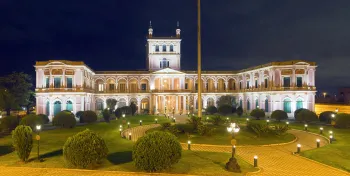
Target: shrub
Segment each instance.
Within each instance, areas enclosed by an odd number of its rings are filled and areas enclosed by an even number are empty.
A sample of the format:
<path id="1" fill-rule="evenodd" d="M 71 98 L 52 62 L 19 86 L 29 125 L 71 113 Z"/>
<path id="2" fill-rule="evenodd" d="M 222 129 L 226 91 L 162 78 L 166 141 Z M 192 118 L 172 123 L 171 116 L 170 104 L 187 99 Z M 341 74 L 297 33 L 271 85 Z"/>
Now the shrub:
<path id="1" fill-rule="evenodd" d="M 209 106 L 208 108 L 207 106 L 206 113 L 208 114 L 212 114 L 217 113 L 218 110 L 217 109 L 215 106 Z"/>
<path id="2" fill-rule="evenodd" d="M 26 162 L 28 159 L 32 149 L 33 145 L 32 129 L 28 126 L 20 125 L 18 127 L 17 126 L 13 132 L 12 131 L 13 146 L 20 160 Z"/>
<path id="3" fill-rule="evenodd" d="M 201 125 L 198 125 L 198 134 L 202 136 L 210 136 L 214 133 L 215 129 L 216 128 L 211 128 L 207 125 L 203 124 L 199 124 Z"/>
<path id="4" fill-rule="evenodd" d="M 133 102 L 130 104 L 131 114 L 133 117 L 136 112 L 137 110 L 137 107 L 135 103 Z"/>
<path id="5" fill-rule="evenodd" d="M 178 129 L 176 125 L 174 125 L 167 128 L 167 130 L 168 132 L 176 136 L 177 136 L 180 131 Z"/>
<path id="6" fill-rule="evenodd" d="M 331 124 L 332 118 L 332 114 L 336 114 L 334 112 L 330 111 L 326 111 L 322 112 L 319 116 L 319 120 L 322 122 L 324 122 L 328 124 Z"/>
<path id="7" fill-rule="evenodd" d="M 11 131 L 17 127 L 19 123 L 19 121 L 17 117 L 15 116 L 4 116 L 6 117 L 2 117 L 0 120 L 1 129 L 8 130 L 6 131 Z"/>
<path id="8" fill-rule="evenodd" d="M 121 108 L 117 108 L 115 111 L 115 115 L 119 120 L 122 115 L 122 113 Z"/>
<path id="9" fill-rule="evenodd" d="M 21 119 L 20 124 L 21 125 L 29 126 L 33 129 L 35 129 L 35 126 L 38 125 L 42 125 L 43 123 L 42 117 L 41 119 L 38 115 L 32 114 L 28 114 L 30 115 L 27 115 L 23 118 Z"/>
<path id="10" fill-rule="evenodd" d="M 269 133 L 269 128 L 267 124 L 265 123 L 250 121 L 247 124 L 247 129 L 254 133 L 259 137 L 263 135 L 265 135 Z"/>
<path id="11" fill-rule="evenodd" d="M 79 122 L 81 123 L 85 123 L 84 122 L 82 118 L 82 117 L 84 113 L 84 111 L 79 111 L 76 113 L 76 117 L 79 118 Z"/>
<path id="12" fill-rule="evenodd" d="M 105 122 L 109 123 L 110 121 L 110 115 L 111 115 L 109 110 L 108 109 L 104 109 L 102 112 L 103 117 L 105 121 Z"/>
<path id="13" fill-rule="evenodd" d="M 239 106 L 236 110 L 237 115 L 241 117 L 243 113 L 243 110 L 241 106 Z"/>
<path id="14" fill-rule="evenodd" d="M 201 123 L 201 118 L 195 117 L 196 116 L 191 116 L 188 120 L 187 118 L 187 123 L 190 124 L 192 124 L 194 130 L 197 130 L 198 128 L 198 124 L 199 126 L 202 122 Z"/>
<path id="15" fill-rule="evenodd" d="M 335 127 L 340 128 L 349 128 L 350 126 L 350 114 L 342 113 L 338 113 L 336 116 L 335 123 Z"/>
<path id="16" fill-rule="evenodd" d="M 80 168 L 90 168 L 96 165 L 101 163 L 103 159 L 108 155 L 108 149 L 103 139 L 95 133 L 87 129 L 78 133 L 73 136 L 68 138 L 63 147 L 63 155 L 65 160 L 69 166 Z"/>
<path id="17" fill-rule="evenodd" d="M 212 118 L 213 125 L 217 125 L 217 126 L 223 123 L 224 121 L 221 117 L 220 115 L 217 115 Z"/>
<path id="18" fill-rule="evenodd" d="M 280 122 L 281 120 L 288 119 L 288 116 L 286 112 L 282 110 L 276 110 L 272 112 L 271 117 L 271 118 L 275 119 Z"/>
<path id="19" fill-rule="evenodd" d="M 251 111 L 250 115 L 254 117 L 258 120 L 261 118 L 264 118 L 265 117 L 265 113 L 264 110 L 260 109 L 255 109 Z"/>
<path id="20" fill-rule="evenodd" d="M 227 104 L 226 104 L 219 106 L 218 111 L 221 115 L 227 115 L 232 113 L 232 106 Z"/>
<path id="21" fill-rule="evenodd" d="M 132 114 L 132 110 L 130 106 L 125 106 L 120 108 L 121 113 L 127 115 L 131 115 Z"/>
<path id="22" fill-rule="evenodd" d="M 76 123 L 76 120 L 74 114 L 70 112 L 64 111 L 60 111 L 62 112 L 57 113 L 54 117 L 52 122 L 54 126 L 58 126 L 64 128 L 71 128 L 75 127 Z"/>
<path id="23" fill-rule="evenodd" d="M 43 123 L 44 124 L 48 124 L 50 121 L 47 115 L 45 114 L 39 114 L 38 116 L 41 120 Z"/>
<path id="24" fill-rule="evenodd" d="M 162 123 L 161 126 L 163 130 L 164 130 L 170 127 L 171 125 L 171 123 L 169 122 L 164 122 L 166 123 Z"/>
<path id="25" fill-rule="evenodd" d="M 179 142 L 175 136 L 169 133 L 158 131 L 153 132 L 149 133 L 142 137 L 138 139 L 136 143 L 133 148 L 133 152 L 132 154 L 135 165 L 138 169 L 144 170 L 148 172 L 154 172 L 164 170 L 169 168 L 180 160 L 181 156 L 182 148 Z"/>
<path id="26" fill-rule="evenodd" d="M 92 123 L 97 121 L 97 114 L 93 111 L 84 111 L 84 112 L 81 117 L 82 121 L 85 123 Z"/>
<path id="27" fill-rule="evenodd" d="M 296 118 L 297 114 L 303 110 L 307 110 L 308 109 L 301 108 L 299 110 L 298 108 L 295 112 L 294 110 L 294 118 Z"/>
<path id="28" fill-rule="evenodd" d="M 288 127 L 287 125 L 275 125 L 275 128 L 274 129 L 270 129 L 270 133 L 271 132 L 276 135 L 278 136 L 281 135 L 285 134 L 289 128 Z"/>
<path id="29" fill-rule="evenodd" d="M 313 112 L 307 109 L 305 109 L 301 110 L 301 111 L 297 113 L 296 120 L 296 121 L 301 122 L 305 122 L 307 123 L 313 121 L 318 121 L 318 118 L 316 114 L 314 113 L 316 112 Z"/>

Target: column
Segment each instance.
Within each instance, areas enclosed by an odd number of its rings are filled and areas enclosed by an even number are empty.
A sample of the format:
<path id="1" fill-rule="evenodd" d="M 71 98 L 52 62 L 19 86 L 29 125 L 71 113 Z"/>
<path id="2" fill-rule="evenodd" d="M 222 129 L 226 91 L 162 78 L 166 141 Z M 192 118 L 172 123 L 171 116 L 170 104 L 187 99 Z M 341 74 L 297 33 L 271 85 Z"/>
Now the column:
<path id="1" fill-rule="evenodd" d="M 84 96 L 81 96 L 81 107 L 80 111 L 85 111 L 85 103 Z M 77 109 L 73 109 L 74 112 L 77 112 Z M 76 104 L 76 103 L 75 102 L 75 104 Z"/>
<path id="2" fill-rule="evenodd" d="M 155 114 L 158 113 L 158 96 L 156 94 L 155 99 L 155 103 L 156 109 L 155 110 Z"/>
<path id="3" fill-rule="evenodd" d="M 54 82 L 52 76 L 52 70 L 50 70 L 49 84 L 49 88 L 51 88 Z"/>
<path id="4" fill-rule="evenodd" d="M 129 92 L 129 81 L 130 80 L 126 79 L 126 92 Z"/>
<path id="5" fill-rule="evenodd" d="M 176 86 L 175 88 L 174 81 L 174 77 L 172 77 L 171 80 L 172 80 L 172 84 L 171 89 L 174 90 L 175 90 Z"/>
<path id="6" fill-rule="evenodd" d="M 62 82 L 62 86 L 65 87 L 66 87 L 66 82 L 65 84 L 66 79 L 65 78 L 65 69 L 63 69 Z"/>
<path id="7" fill-rule="evenodd" d="M 292 86 L 290 87 L 295 87 L 296 85 L 295 71 L 295 69 L 293 69 L 292 72 Z"/>
<path id="8" fill-rule="evenodd" d="M 184 94 L 183 99 L 183 113 L 184 115 L 187 111 L 186 104 L 186 97 Z"/>
<path id="9" fill-rule="evenodd" d="M 178 101 L 179 97 L 180 96 L 176 95 L 176 102 L 175 109 L 175 113 L 176 113 L 180 112 L 178 110 L 178 105 L 179 99 Z"/>
<path id="10" fill-rule="evenodd" d="M 228 91 L 228 81 L 225 81 L 224 83 L 225 85 L 225 89 L 227 93 Z"/>
<path id="11" fill-rule="evenodd" d="M 49 114 L 50 118 L 51 123 L 54 115 L 54 111 L 53 113 L 54 109 L 54 103 L 52 99 L 50 101 L 49 111 L 50 113 L 49 112 L 50 116 Z"/>
<path id="12" fill-rule="evenodd" d="M 107 83 L 102 84 L 104 85 L 103 92 L 107 92 L 107 84 L 106 86 Z"/>
<path id="13" fill-rule="evenodd" d="M 166 112 L 165 113 L 166 101 L 166 96 L 163 95 L 162 97 L 163 101 L 162 100 L 163 104 L 162 110 L 165 114 Z M 167 110 L 168 112 L 168 108 L 167 106 Z"/>
<path id="14" fill-rule="evenodd" d="M 163 85 L 163 81 L 162 77 L 159 78 L 160 82 L 159 80 L 159 87 L 160 85 L 159 89 L 162 90 L 164 89 Z"/>
<path id="15" fill-rule="evenodd" d="M 141 114 L 141 101 L 138 97 L 137 99 L 138 113 L 139 114 Z"/>

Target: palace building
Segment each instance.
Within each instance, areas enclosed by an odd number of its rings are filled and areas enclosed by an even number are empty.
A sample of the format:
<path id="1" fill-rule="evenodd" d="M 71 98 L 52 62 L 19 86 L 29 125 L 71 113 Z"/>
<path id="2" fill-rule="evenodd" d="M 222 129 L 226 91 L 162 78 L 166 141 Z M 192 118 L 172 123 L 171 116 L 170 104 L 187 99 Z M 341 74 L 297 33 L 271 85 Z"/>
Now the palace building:
<path id="1" fill-rule="evenodd" d="M 117 107 L 128 106 L 132 101 L 138 106 L 138 113 L 148 112 L 152 114 L 163 113 L 187 113 L 196 111 L 197 105 L 197 71 L 181 71 L 181 39 L 179 26 L 176 30 L 176 37 L 159 37 L 153 36 L 153 30 L 150 25 L 146 46 L 147 54 L 147 69 L 143 71 L 95 71 L 81 61 L 54 60 L 44 61 L 37 61 L 35 66 L 36 72 L 36 100 L 37 114 L 47 114 L 51 119 L 58 111 L 69 110 L 74 112 L 88 110 L 98 111 L 107 107 L 106 100 L 111 99 L 117 100 Z M 298 60 L 293 61 L 273 62 L 237 71 L 202 71 L 202 97 L 203 109 L 212 105 L 216 106 L 216 102 L 220 96 L 229 95 L 235 96 L 237 106 L 241 106 L 244 111 L 248 112 L 256 108 L 264 109 L 268 115 L 275 110 L 285 110 L 291 118 L 296 109 L 305 108 L 314 111 L 316 89 L 315 84 L 316 63 Z"/>

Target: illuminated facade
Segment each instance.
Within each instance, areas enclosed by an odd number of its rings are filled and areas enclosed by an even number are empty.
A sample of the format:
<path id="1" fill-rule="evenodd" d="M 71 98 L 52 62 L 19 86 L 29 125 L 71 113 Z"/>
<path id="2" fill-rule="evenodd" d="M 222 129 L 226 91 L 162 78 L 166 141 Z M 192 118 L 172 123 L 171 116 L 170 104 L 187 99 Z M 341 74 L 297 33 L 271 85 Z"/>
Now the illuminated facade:
<path id="1" fill-rule="evenodd" d="M 35 66 L 36 72 L 36 96 L 37 114 L 48 114 L 50 119 L 58 112 L 62 110 L 69 110 L 74 112 L 86 110 L 101 110 L 106 108 L 106 99 L 114 99 L 118 100 L 117 107 L 125 106 L 133 102 L 138 106 L 138 114 L 148 110 L 151 114 L 160 113 L 188 113 L 194 111 L 197 107 L 197 71 L 181 71 L 181 47 L 180 29 L 176 29 L 176 37 L 154 37 L 152 27 L 150 27 L 147 41 L 147 70 L 143 71 L 95 71 L 80 61 L 68 61 L 62 60 L 38 61 Z M 291 117 L 296 109 L 305 108 L 314 111 L 316 89 L 315 84 L 315 77 L 316 63 L 295 60 L 283 62 L 274 62 L 237 71 L 202 71 L 203 88 L 202 92 L 203 108 L 212 105 L 216 106 L 216 102 L 220 96 L 231 95 L 236 97 L 237 106 L 242 106 L 244 110 L 248 112 L 258 107 L 264 110 L 268 114 L 277 109 L 284 110 Z"/>

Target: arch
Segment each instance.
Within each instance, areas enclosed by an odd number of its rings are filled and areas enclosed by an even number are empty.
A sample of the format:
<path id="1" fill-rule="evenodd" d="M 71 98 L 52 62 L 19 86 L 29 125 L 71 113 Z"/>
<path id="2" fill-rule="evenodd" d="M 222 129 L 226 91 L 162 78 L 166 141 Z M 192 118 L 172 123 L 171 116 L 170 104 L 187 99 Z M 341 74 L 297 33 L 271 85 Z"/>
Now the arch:
<path id="1" fill-rule="evenodd" d="M 122 92 L 122 93 L 127 91 L 127 82 L 126 78 L 119 78 L 117 84 L 118 82 L 118 88 L 117 86 L 118 92 Z"/>
<path id="2" fill-rule="evenodd" d="M 255 108 L 258 109 L 259 105 L 259 101 L 256 97 L 255 104 Z"/>
<path id="3" fill-rule="evenodd" d="M 247 99 L 247 109 L 249 112 L 250 108 L 250 101 L 251 100 Z"/>
<path id="4" fill-rule="evenodd" d="M 210 77 L 207 79 L 207 90 L 210 92 L 214 92 L 215 90 L 214 79 Z"/>
<path id="5" fill-rule="evenodd" d="M 166 45 L 164 43 L 162 46 L 162 51 L 165 52 L 166 52 Z"/>
<path id="6" fill-rule="evenodd" d="M 268 103 L 268 99 L 266 97 L 265 102 L 265 112 L 269 112 L 269 108 L 268 110 L 269 106 Z"/>
<path id="7" fill-rule="evenodd" d="M 118 101 L 118 108 L 121 107 L 127 106 L 126 101 L 124 98 L 120 98 Z"/>
<path id="8" fill-rule="evenodd" d="M 141 111 L 142 109 L 145 113 L 145 110 L 148 110 L 149 112 L 149 99 L 147 98 L 143 98 L 141 101 Z"/>
<path id="9" fill-rule="evenodd" d="M 219 78 L 217 82 L 218 86 L 217 84 L 217 90 L 220 91 L 225 91 L 226 87 L 225 86 L 225 80 L 223 78 Z"/>
<path id="10" fill-rule="evenodd" d="M 103 110 L 104 108 L 104 103 L 102 99 L 98 98 L 97 100 L 96 98 L 96 103 L 95 107 L 96 105 L 95 109 L 98 110 Z"/>
<path id="11" fill-rule="evenodd" d="M 241 99 L 240 98 L 239 103 L 240 107 L 243 108 L 243 100 Z"/>
<path id="12" fill-rule="evenodd" d="M 104 85 L 105 81 L 101 78 L 99 78 L 95 80 L 95 90 L 100 91 L 98 92 L 103 92 L 105 88 Z"/>
<path id="13" fill-rule="evenodd" d="M 287 113 L 291 113 L 291 99 L 289 98 L 285 98 L 283 101 L 283 110 Z"/>
<path id="14" fill-rule="evenodd" d="M 160 62 L 160 68 L 168 68 L 169 66 L 169 60 L 168 60 L 165 58 L 163 58 Z"/>
<path id="15" fill-rule="evenodd" d="M 130 105 L 132 102 L 137 105 L 137 101 L 138 102 L 136 98 L 131 98 L 129 101 Z"/>
<path id="16" fill-rule="evenodd" d="M 72 101 L 68 100 L 66 103 L 66 110 L 71 111 L 73 111 L 73 105 Z"/>
<path id="17" fill-rule="evenodd" d="M 50 102 L 48 101 L 47 100 L 45 109 L 45 113 L 48 117 L 50 114 Z"/>
<path id="18" fill-rule="evenodd" d="M 58 113 L 62 111 L 61 102 L 62 101 L 56 100 L 54 103 L 54 116 Z"/>
<path id="19" fill-rule="evenodd" d="M 236 90 L 236 80 L 234 78 L 230 78 L 228 81 L 228 89 L 231 90 Z"/>
<path id="20" fill-rule="evenodd" d="M 207 100 L 207 107 L 211 106 L 215 106 L 215 102 L 213 98 L 211 97 L 210 96 Z"/>
<path id="21" fill-rule="evenodd" d="M 296 102 L 296 110 L 303 108 L 303 99 L 299 98 L 298 98 Z"/>
<path id="22" fill-rule="evenodd" d="M 132 78 L 130 79 L 129 80 L 129 87 L 128 88 L 130 93 L 136 93 L 138 90 L 138 80 L 136 78 Z"/>

